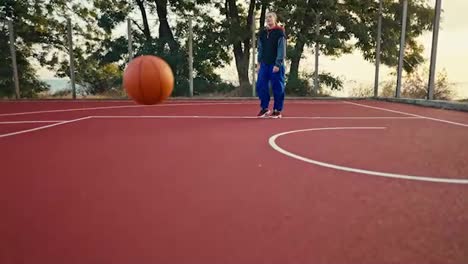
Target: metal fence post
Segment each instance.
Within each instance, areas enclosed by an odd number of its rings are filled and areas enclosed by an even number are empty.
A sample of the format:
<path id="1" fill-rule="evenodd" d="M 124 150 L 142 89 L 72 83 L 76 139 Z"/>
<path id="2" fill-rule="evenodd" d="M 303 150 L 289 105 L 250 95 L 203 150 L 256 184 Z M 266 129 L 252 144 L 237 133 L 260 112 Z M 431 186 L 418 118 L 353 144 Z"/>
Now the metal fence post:
<path id="1" fill-rule="evenodd" d="M 129 61 L 131 61 L 132 60 L 134 55 L 133 54 L 133 41 L 131 25 L 131 20 L 129 17 L 127 20 L 127 29 L 128 45 Z"/>
<path id="2" fill-rule="evenodd" d="M 316 12 L 315 31 L 316 40 L 315 47 L 315 63 L 314 82 L 314 93 L 318 95 L 319 89 L 319 58 L 320 46 L 319 42 L 320 32 L 320 14 L 317 10 Z"/>
<path id="3" fill-rule="evenodd" d="M 189 96 L 192 97 L 194 96 L 194 92 L 193 73 L 193 30 L 192 17 L 191 15 L 188 17 L 189 21 L 189 37 L 188 42 L 189 68 Z"/>
<path id="4" fill-rule="evenodd" d="M 383 0 L 379 0 L 378 19 L 377 30 L 376 47 L 376 51 L 375 72 L 374 93 L 374 97 L 378 97 L 379 87 L 379 83 L 380 63 L 381 44 L 382 24 L 382 18 Z"/>
<path id="5" fill-rule="evenodd" d="M 436 62 L 438 46 L 438 39 L 440 22 L 441 10 L 441 0 L 436 0 L 435 12 L 434 23 L 432 43 L 431 57 L 429 77 L 428 88 L 428 94 L 427 99 L 429 100 L 433 100 L 434 98 L 435 83 L 436 69 Z"/>
<path id="6" fill-rule="evenodd" d="M 401 34 L 400 50 L 397 77 L 397 84 L 395 97 L 400 98 L 401 96 L 402 74 L 404 59 L 404 54 L 405 50 L 406 38 L 405 40 L 406 34 L 407 16 L 408 4 L 408 0 L 404 0 L 403 3 L 402 25 Z"/>
<path id="7" fill-rule="evenodd" d="M 13 24 L 13 21 L 9 20 L 8 21 L 9 38 L 10 44 L 10 49 L 12 61 L 13 76 L 14 82 L 15 93 L 16 99 L 20 99 L 20 92 L 19 83 L 18 70 L 16 57 L 15 40 L 15 36 Z"/>
<path id="8" fill-rule="evenodd" d="M 74 57 L 72 30 L 71 19 L 69 18 L 68 17 L 67 22 L 68 39 L 69 53 L 69 60 L 70 72 L 70 76 L 72 91 L 72 98 L 76 100 L 76 95 L 75 76 Z"/>
<path id="9" fill-rule="evenodd" d="M 252 81 L 252 97 L 255 97 L 256 95 L 256 37 L 255 14 L 255 10 L 252 19 L 252 64 L 252 73 L 251 71 L 252 77 L 251 76 Z"/>

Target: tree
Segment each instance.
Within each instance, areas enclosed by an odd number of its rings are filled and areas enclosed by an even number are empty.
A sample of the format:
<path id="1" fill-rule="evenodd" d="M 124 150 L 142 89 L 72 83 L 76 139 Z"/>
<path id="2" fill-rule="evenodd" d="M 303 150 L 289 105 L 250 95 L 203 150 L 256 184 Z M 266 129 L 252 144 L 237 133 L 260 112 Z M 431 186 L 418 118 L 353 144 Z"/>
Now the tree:
<path id="1" fill-rule="evenodd" d="M 34 54 L 34 46 L 44 41 L 47 36 L 42 31 L 49 21 L 47 16 L 43 13 L 43 9 L 46 4 L 45 1 L 26 1 L 4 0 L 0 2 L 0 39 L 5 40 L 9 39 L 7 20 L 11 20 L 14 24 L 16 41 L 16 53 L 21 96 L 24 97 L 32 97 L 48 89 L 48 85 L 40 81 L 30 60 Z M 6 96 L 10 97 L 14 94 L 12 63 L 10 52 L 9 42 L 5 41 L 0 41 L 0 96 Z"/>
<path id="2" fill-rule="evenodd" d="M 180 0 L 148 0 L 122 1 L 94 0 L 96 7 L 100 10 L 99 25 L 107 32 L 111 32 L 128 18 L 130 18 L 134 27 L 132 32 L 134 43 L 133 47 L 136 55 L 150 54 L 162 57 L 169 63 L 175 75 L 176 85 L 173 95 L 186 95 L 188 90 L 188 56 L 186 42 L 188 35 L 188 14 L 193 12 L 194 22 L 194 64 L 195 76 L 199 76 L 208 80 L 219 80 L 219 76 L 214 73 L 214 70 L 230 60 L 229 52 L 226 48 L 227 33 L 222 25 L 223 21 L 210 15 L 213 10 L 219 10 L 220 1 L 198 0 L 193 2 Z M 118 62 L 122 68 L 128 59 L 127 52 L 128 48 L 125 35 L 114 39 L 107 39 L 103 44 L 105 51 L 102 60 L 108 63 Z M 158 33 L 150 31 L 150 12 L 155 10 L 158 20 Z"/>
<path id="3" fill-rule="evenodd" d="M 409 2 L 408 7 L 405 59 L 403 64 L 405 72 L 410 73 L 417 69 L 424 62 L 423 55 L 424 47 L 416 39 L 426 31 L 431 30 L 433 18 L 433 8 L 424 0 L 414 0 Z M 378 3 L 372 0 L 364 0 L 362 1 L 347 1 L 346 7 L 351 12 L 358 15 L 359 20 L 351 30 L 358 42 L 354 45 L 357 49 L 361 50 L 365 59 L 373 62 L 375 59 L 375 55 Z M 383 14 L 381 58 L 381 62 L 388 66 L 396 66 L 398 63 L 401 27 L 402 11 L 402 4 L 403 0 L 396 2 L 392 0 L 384 0 L 383 9 Z"/>
<path id="4" fill-rule="evenodd" d="M 260 3 L 261 10 L 260 11 L 260 15 L 259 26 L 256 28 L 263 28 L 265 24 L 266 16 L 267 9 L 271 6 L 273 0 L 261 0 Z"/>
<path id="5" fill-rule="evenodd" d="M 89 87 L 90 93 L 101 88 L 92 86 L 96 81 L 88 81 L 99 75 L 86 75 L 94 71 L 100 71 L 101 64 L 98 60 L 102 52 L 101 42 L 109 38 L 110 34 L 95 26 L 97 19 L 97 13 L 94 7 L 90 2 L 59 0 L 50 1 L 44 0 L 28 0 L 22 1 L 6 0 L 2 2 L 0 12 L 1 18 L 13 20 L 17 37 L 17 53 L 21 91 L 23 96 L 30 97 L 35 95 L 39 92 L 47 90 L 47 85 L 39 80 L 32 63 L 37 62 L 40 66 L 44 66 L 51 70 L 55 71 L 57 76 L 66 77 L 70 75 L 68 55 L 69 51 L 67 35 L 66 19 L 71 18 L 73 27 L 73 37 L 75 42 L 74 51 L 77 66 L 76 77 L 77 83 Z M 1 48 L 0 59 L 5 62 L 0 65 L 9 65 L 10 58 L 7 54 L 8 48 Z M 11 72 L 7 76 L 1 75 L 2 83 L 7 84 L 11 82 Z M 5 25 L 3 25 L 0 34 L 6 37 Z M 106 75 L 102 75 L 101 86 L 106 79 Z M 4 89 L 11 94 L 11 89 L 7 90 L 3 85 L 0 89 Z M 8 45 L 3 41 L 0 45 Z M 9 70 L 1 70 L 6 74 Z"/>
<path id="6" fill-rule="evenodd" d="M 189 20 L 188 16 L 192 16 L 193 36 L 194 78 L 195 76 L 194 87 L 195 93 L 204 92 L 209 92 L 203 84 L 207 82 L 212 83 L 207 87 L 213 87 L 213 93 L 216 90 L 229 90 L 230 86 L 222 83 L 220 76 L 214 72 L 215 70 L 224 66 L 231 61 L 230 51 L 228 48 L 228 30 L 224 25 L 225 21 L 220 14 L 214 15 L 220 10 L 223 0 L 198 0 L 191 3 L 185 0 L 173 0 L 171 3 L 173 12 L 179 18 L 175 32 L 175 37 L 181 44 L 181 49 L 186 51 L 188 48 L 186 40 L 188 39 Z M 188 73 L 182 76 L 187 77 Z"/>
<path id="7" fill-rule="evenodd" d="M 346 53 L 350 53 L 356 50 L 360 50 L 366 60 L 371 61 L 375 60 L 378 2 L 373 0 L 346 0 L 342 1 L 334 0 L 292 0 L 288 1 L 274 1 L 272 8 L 278 11 L 280 17 L 285 21 L 289 38 L 288 57 L 291 62 L 288 83 L 293 83 L 299 76 L 299 66 L 304 53 L 305 47 L 313 47 L 318 41 L 321 54 L 328 56 L 338 57 Z M 406 72 L 410 72 L 423 62 L 422 56 L 423 48 L 416 40 L 425 30 L 429 30 L 432 20 L 432 10 L 424 0 L 410 1 L 408 16 L 408 27 L 406 53 L 404 68 Z M 391 0 L 384 0 L 382 46 L 382 63 L 391 66 L 396 66 L 398 62 L 399 41 L 400 35 L 401 5 Z M 320 35 L 317 39 L 315 33 L 315 19 L 318 14 L 320 18 Z M 328 74 L 321 73 L 328 80 L 336 78 Z"/>
<path id="8" fill-rule="evenodd" d="M 238 77 L 240 85 L 240 95 L 245 96 L 250 95 L 249 86 L 250 88 L 249 75 L 250 50 L 252 46 L 252 25 L 254 17 L 254 12 L 256 5 L 256 0 L 250 0 L 247 11 L 246 13 L 242 5 L 238 5 L 236 0 L 226 0 L 224 8 L 222 8 L 222 12 L 226 17 L 226 25 L 229 30 L 229 36 L 228 40 L 233 49 L 234 57 L 236 65 Z"/>
<path id="9" fill-rule="evenodd" d="M 73 47 L 75 70 L 75 76 L 76 84 L 81 85 L 85 93 L 93 94 L 100 93 L 115 86 L 115 82 L 121 78 L 122 72 L 120 68 L 118 72 L 108 71 L 113 66 L 102 60 L 105 50 L 102 44 L 111 39 L 111 32 L 102 27 L 96 26 L 98 23 L 98 11 L 93 2 L 83 2 L 78 0 L 70 1 L 61 1 L 55 1 L 49 15 L 53 18 L 53 23 L 48 24 L 47 31 L 50 36 L 49 42 L 41 43 L 41 51 L 36 53 L 40 63 L 56 73 L 57 77 L 70 77 L 69 49 L 66 22 L 68 18 L 71 20 L 72 29 Z M 119 7 L 121 7 L 124 13 L 125 8 L 118 3 L 114 3 Z"/>

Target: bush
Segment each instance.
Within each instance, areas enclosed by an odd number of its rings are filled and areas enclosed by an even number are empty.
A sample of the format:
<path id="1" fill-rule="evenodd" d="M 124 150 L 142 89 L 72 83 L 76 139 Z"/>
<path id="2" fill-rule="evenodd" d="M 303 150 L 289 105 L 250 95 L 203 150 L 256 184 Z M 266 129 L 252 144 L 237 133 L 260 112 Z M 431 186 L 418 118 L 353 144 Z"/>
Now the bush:
<path id="1" fill-rule="evenodd" d="M 66 97 L 71 97 L 72 93 L 72 90 L 70 89 L 61 89 L 63 90 L 58 90 L 53 93 L 52 96 L 53 97 L 63 98 Z"/>
<path id="2" fill-rule="evenodd" d="M 359 98 L 372 97 L 374 94 L 374 88 L 371 86 L 358 86 L 356 87 L 355 87 L 351 90 L 350 95 L 352 97 L 361 97 Z"/>
<path id="3" fill-rule="evenodd" d="M 425 70 L 415 72 L 406 76 L 403 81 L 402 85 L 401 96 L 405 98 L 423 99 L 427 99 L 428 79 L 429 73 L 427 69 L 423 69 Z M 436 79 L 434 95 L 434 100 L 452 100 L 456 95 L 452 85 L 449 83 L 448 76 L 445 70 L 444 70 L 436 75 Z M 381 89 L 380 96 L 385 97 L 395 97 L 396 89 L 396 81 L 385 82 Z"/>
<path id="4" fill-rule="evenodd" d="M 394 81 L 388 81 L 383 83 L 383 86 L 380 86 L 380 89 L 379 96 L 384 97 L 395 97 L 396 82 Z"/>
<path id="5" fill-rule="evenodd" d="M 84 92 L 87 94 L 93 95 L 102 94 L 118 87 L 121 85 L 123 72 L 118 66 L 117 64 L 105 64 L 101 65 L 94 61 L 89 61 L 84 65 L 85 67 L 76 75 L 77 84 L 83 86 Z"/>
<path id="6" fill-rule="evenodd" d="M 300 77 L 296 79 L 288 79 L 286 85 L 286 94 L 294 96 L 330 96 L 326 91 L 326 87 L 330 90 L 341 90 L 343 87 L 343 82 L 340 78 L 333 75 L 329 73 L 323 73 L 319 74 L 319 90 L 315 92 L 313 85 L 314 76 L 311 74 L 301 73 Z"/>
<path id="7" fill-rule="evenodd" d="M 287 81 L 286 86 L 286 94 L 296 96 L 305 96 L 309 94 L 312 90 L 312 88 L 308 80 L 300 77 L 299 78 L 295 78 Z"/>
<path id="8" fill-rule="evenodd" d="M 175 80 L 174 89 L 172 95 L 173 96 L 188 96 L 189 94 L 189 82 L 187 78 L 180 77 L 175 76 Z"/>
<path id="9" fill-rule="evenodd" d="M 228 94 L 236 89 L 236 86 L 233 85 L 229 83 L 223 82 L 220 80 L 213 80 L 211 81 L 206 79 L 202 77 L 198 77 L 194 78 L 194 93 L 197 95 L 221 94 Z"/>

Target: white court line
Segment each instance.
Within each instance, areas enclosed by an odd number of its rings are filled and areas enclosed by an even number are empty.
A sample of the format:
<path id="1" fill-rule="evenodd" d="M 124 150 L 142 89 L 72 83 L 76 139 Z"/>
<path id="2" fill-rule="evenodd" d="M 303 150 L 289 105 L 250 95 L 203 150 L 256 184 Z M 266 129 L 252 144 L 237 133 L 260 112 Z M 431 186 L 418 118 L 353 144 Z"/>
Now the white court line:
<path id="1" fill-rule="evenodd" d="M 83 111 L 96 110 L 117 109 L 128 108 L 138 108 L 151 107 L 174 106 L 189 106 L 210 105 L 214 105 L 237 104 L 247 104 L 245 103 L 203 103 L 199 104 L 197 103 L 193 104 L 185 103 L 187 104 L 184 103 L 180 104 L 170 104 L 148 105 L 132 105 L 110 106 L 98 107 L 78 108 L 64 109 L 48 110 L 44 110 L 25 112 L 10 113 L 0 114 L 0 117 L 9 116 L 14 116 L 34 114 L 52 113 L 65 112 Z"/>
<path id="2" fill-rule="evenodd" d="M 40 120 L 34 121 L 34 120 L 32 121 L 0 121 L 0 125 L 5 124 L 27 124 L 44 123 L 55 123 L 64 122 L 64 120 Z"/>
<path id="3" fill-rule="evenodd" d="M 383 127 L 327 127 L 325 128 L 316 128 L 297 130 L 285 132 L 274 135 L 269 138 L 269 143 L 272 148 L 277 151 L 289 157 L 306 162 L 312 164 L 324 167 L 342 171 L 350 172 L 382 177 L 403 179 L 407 180 L 411 180 L 429 182 L 443 183 L 460 184 L 468 184 L 468 179 L 455 179 L 436 177 L 417 176 L 382 172 L 354 168 L 332 164 L 311 159 L 295 154 L 284 149 L 279 146 L 276 141 L 279 137 L 291 134 L 305 132 L 313 131 L 336 130 L 383 130 L 387 128 Z"/>
<path id="4" fill-rule="evenodd" d="M 292 116 L 294 117 L 284 117 L 282 118 L 291 119 L 315 119 L 334 120 L 379 120 L 383 119 L 394 120 L 416 119 L 422 119 L 418 117 L 390 117 L 386 116 L 378 117 L 379 116 L 374 117 L 370 116 L 364 117 L 355 117 L 351 116 L 335 117 L 331 116 L 329 117 L 325 116 L 309 117 L 296 117 Z"/>
<path id="5" fill-rule="evenodd" d="M 110 109 L 129 108 L 142 107 L 144 107 L 140 105 L 126 105 L 122 106 L 116 106 L 100 107 L 80 108 L 63 109 L 51 110 L 42 110 L 38 111 L 22 112 L 10 113 L 0 114 L 0 117 L 8 116 L 12 116 L 27 115 L 32 114 L 53 113 L 63 112 L 84 111 L 93 110 Z"/>
<path id="6" fill-rule="evenodd" d="M 64 112 L 85 111 L 94 110 L 117 109 L 128 108 L 161 107 L 186 106 L 202 106 L 209 105 L 207 106 L 216 105 L 247 105 L 258 104 L 258 102 L 252 101 L 246 101 L 244 102 L 211 102 L 201 103 L 203 102 L 197 103 L 171 103 L 152 105 L 131 105 L 109 106 L 98 107 L 78 108 L 65 109 L 47 110 L 43 110 L 24 112 L 8 113 L 0 114 L 0 117 L 11 116 L 27 115 L 32 114 L 55 113 Z M 306 104 L 310 105 L 327 104 L 343 104 L 343 102 L 297 102 L 291 102 L 291 104 Z"/>
<path id="7" fill-rule="evenodd" d="M 420 118 L 434 121 L 439 122 L 446 123 L 458 126 L 467 127 L 468 127 L 468 124 L 460 123 L 447 120 L 443 119 L 434 118 L 410 113 L 401 111 L 393 110 L 385 108 L 372 106 L 356 103 L 349 102 L 345 102 L 345 103 L 362 107 L 374 109 L 389 112 L 401 114 Z"/>
<path id="8" fill-rule="evenodd" d="M 93 118 L 104 119 L 269 119 L 267 118 L 259 118 L 255 116 L 197 116 L 199 115 L 189 116 L 162 115 L 160 116 L 92 116 Z M 422 119 L 418 117 L 328 117 L 324 116 L 308 117 L 293 116 L 291 117 L 284 117 L 281 119 L 304 119 L 308 120 L 311 119 L 318 120 L 316 119 L 325 120 L 368 120 L 391 119 L 399 120 L 412 119 Z"/>
<path id="9" fill-rule="evenodd" d="M 130 100 L 117 100 L 97 99 L 92 99 L 80 98 L 76 100 L 74 100 L 70 98 L 71 99 L 38 99 L 34 100 L 22 99 L 17 101 L 15 100 L 0 100 L 0 104 L 7 104 L 28 103 L 72 103 L 70 104 L 87 102 L 91 103 L 95 102 L 114 103 L 123 103 L 130 102 Z"/>
<path id="10" fill-rule="evenodd" d="M 0 124 L 10 124 L 33 123 L 55 123 L 53 124 L 39 127 L 5 134 L 0 134 L 0 138 L 12 136 L 31 132 L 66 124 L 83 120 L 96 118 L 97 119 L 269 119 L 267 118 L 260 118 L 253 116 L 89 116 L 81 118 L 66 121 L 12 121 L 0 122 Z M 370 120 L 387 119 L 385 120 L 394 119 L 398 120 L 413 119 L 420 119 L 417 117 L 283 117 L 283 119 L 290 119 L 317 120 Z"/>
<path id="11" fill-rule="evenodd" d="M 0 134 L 0 138 L 3 138 L 17 135 L 22 134 L 28 133 L 40 130 L 42 130 L 53 127 L 63 125 L 80 121 L 92 118 L 89 116 L 86 117 L 84 117 L 76 119 L 65 121 L 57 123 L 39 127 L 34 128 L 30 129 L 13 132 L 5 134 Z"/>
<path id="12" fill-rule="evenodd" d="M 260 119 L 254 116 L 195 116 L 197 115 L 191 116 L 174 116 L 169 115 L 167 116 L 92 116 L 92 118 L 101 119 Z"/>

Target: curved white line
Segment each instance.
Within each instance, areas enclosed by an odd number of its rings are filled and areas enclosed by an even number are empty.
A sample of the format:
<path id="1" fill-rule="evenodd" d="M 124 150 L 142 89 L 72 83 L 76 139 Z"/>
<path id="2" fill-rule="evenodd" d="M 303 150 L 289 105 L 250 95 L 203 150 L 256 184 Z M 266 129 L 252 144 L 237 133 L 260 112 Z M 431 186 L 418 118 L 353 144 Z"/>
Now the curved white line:
<path id="1" fill-rule="evenodd" d="M 408 175 L 382 172 L 360 169 L 337 165 L 329 163 L 322 162 L 304 157 L 293 153 L 286 150 L 278 146 L 276 142 L 277 139 L 282 136 L 297 133 L 313 131 L 334 130 L 381 130 L 386 128 L 384 127 L 329 127 L 325 128 L 317 128 L 298 130 L 290 131 L 277 134 L 274 135 L 269 138 L 269 143 L 272 148 L 277 151 L 289 157 L 320 166 L 343 171 L 370 175 L 384 177 L 420 181 L 441 183 L 462 184 L 468 184 L 468 179 L 460 179 L 438 178 L 419 176 Z"/>

